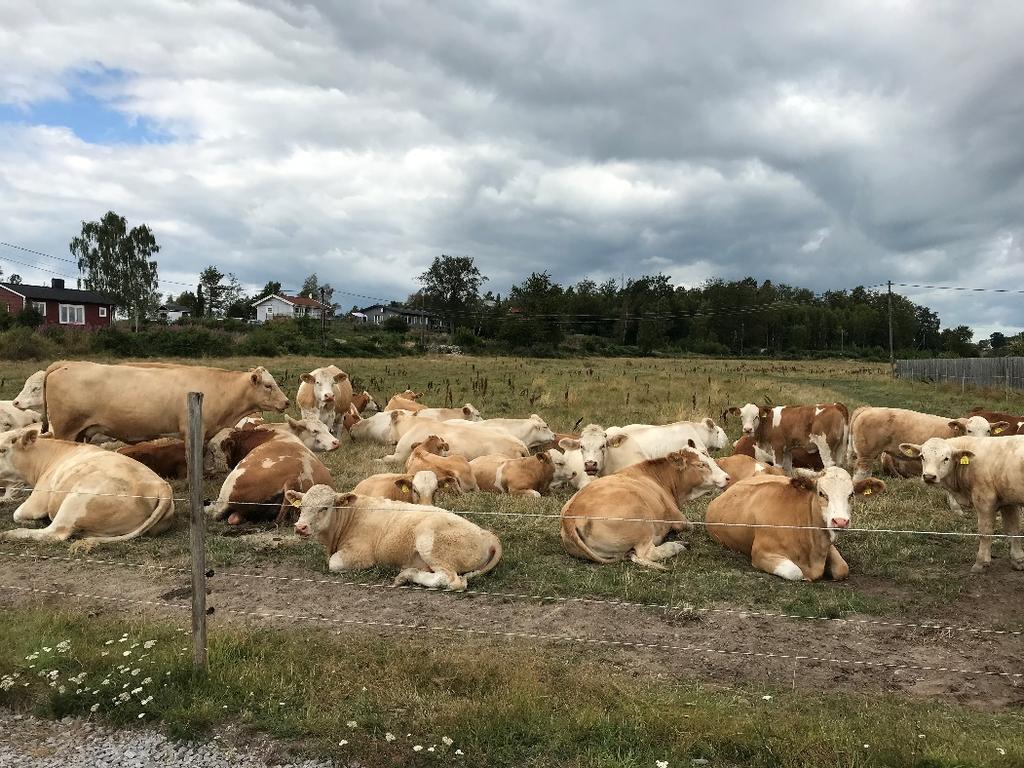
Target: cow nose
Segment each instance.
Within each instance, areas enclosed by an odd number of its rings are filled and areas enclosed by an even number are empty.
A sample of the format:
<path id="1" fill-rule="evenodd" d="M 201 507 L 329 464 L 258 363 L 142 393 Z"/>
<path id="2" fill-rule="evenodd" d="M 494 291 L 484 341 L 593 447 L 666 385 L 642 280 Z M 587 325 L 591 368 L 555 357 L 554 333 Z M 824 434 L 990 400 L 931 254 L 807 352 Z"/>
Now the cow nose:
<path id="1" fill-rule="evenodd" d="M 923 482 L 930 484 L 934 484 L 937 479 L 936 475 L 932 474 L 923 474 Z"/>
<path id="2" fill-rule="evenodd" d="M 324 401 L 326 402 L 330 402 L 334 400 L 335 399 L 333 395 L 334 394 L 325 394 L 324 397 Z"/>
<path id="3" fill-rule="evenodd" d="M 340 442 L 339 441 L 335 439 L 331 444 L 331 448 L 334 449 L 338 448 L 340 446 Z"/>
<path id="4" fill-rule="evenodd" d="M 849 518 L 840 518 L 834 517 L 831 522 L 833 528 L 846 529 L 849 525 Z"/>
<path id="5" fill-rule="evenodd" d="M 733 482 L 731 476 L 727 474 L 724 477 L 724 482 L 722 486 L 723 487 L 729 485 Z"/>
<path id="6" fill-rule="evenodd" d="M 747 435 L 749 435 L 753 433 L 753 429 L 751 428 L 743 428 L 743 433 Z"/>
<path id="7" fill-rule="evenodd" d="M 303 523 L 296 523 L 294 527 L 296 533 L 302 536 L 308 535 L 308 526 Z"/>
<path id="8" fill-rule="evenodd" d="M 287 409 L 290 405 L 290 401 L 286 398 L 284 402 L 284 408 Z"/>

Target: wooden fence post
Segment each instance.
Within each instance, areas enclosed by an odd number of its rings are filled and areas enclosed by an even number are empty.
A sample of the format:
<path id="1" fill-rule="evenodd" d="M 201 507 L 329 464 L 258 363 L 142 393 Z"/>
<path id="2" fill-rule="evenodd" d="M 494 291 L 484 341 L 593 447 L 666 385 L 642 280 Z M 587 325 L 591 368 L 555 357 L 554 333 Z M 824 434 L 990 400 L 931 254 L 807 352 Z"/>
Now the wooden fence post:
<path id="1" fill-rule="evenodd" d="M 208 670 L 207 637 L 207 575 L 205 559 L 205 523 L 203 505 L 203 478 L 205 437 L 202 414 L 203 392 L 190 392 L 187 396 L 188 418 L 188 428 L 186 448 L 191 510 L 190 522 L 191 542 L 192 612 L 192 625 L 194 669 L 205 674 Z"/>

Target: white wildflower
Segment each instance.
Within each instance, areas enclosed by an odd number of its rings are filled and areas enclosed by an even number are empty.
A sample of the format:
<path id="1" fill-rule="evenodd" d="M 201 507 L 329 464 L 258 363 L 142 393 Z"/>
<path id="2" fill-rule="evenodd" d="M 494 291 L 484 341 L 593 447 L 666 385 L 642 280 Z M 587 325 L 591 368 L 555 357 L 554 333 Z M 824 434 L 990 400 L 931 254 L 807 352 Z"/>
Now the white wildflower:
<path id="1" fill-rule="evenodd" d="M 456 749 L 455 751 L 455 755 L 460 756 L 461 756 L 464 754 L 462 750 L 460 749 Z"/>
<path id="2" fill-rule="evenodd" d="M 122 654 L 123 657 L 127 657 L 131 655 L 131 651 L 129 650 L 127 650 L 122 653 Z"/>
<path id="3" fill-rule="evenodd" d="M 352 729 L 357 727 L 357 722 L 353 720 L 351 720 L 346 722 L 346 726 Z"/>
<path id="4" fill-rule="evenodd" d="M 339 743 L 339 747 L 343 747 L 347 745 L 349 743 L 348 741 L 343 739 Z"/>
<path id="5" fill-rule="evenodd" d="M 147 685 L 153 682 L 151 677 L 147 677 L 142 680 L 141 684 L 143 685 Z"/>
<path id="6" fill-rule="evenodd" d="M 144 688 L 140 687 L 135 687 L 131 692 L 132 695 L 136 695 L 142 692 Z"/>
<path id="7" fill-rule="evenodd" d="M 146 713 L 145 712 L 141 712 L 138 716 L 138 719 L 140 719 L 144 718 Z"/>
<path id="8" fill-rule="evenodd" d="M 96 713 L 95 712 L 99 710 L 100 705 L 98 702 L 96 703 L 90 707 L 90 712 Z"/>
<path id="9" fill-rule="evenodd" d="M 390 743 L 391 742 L 395 741 L 396 738 L 394 734 L 388 731 L 385 735 L 385 740 Z"/>
<path id="10" fill-rule="evenodd" d="M 666 760 L 657 760 L 656 763 L 657 768 L 668 768 L 669 764 L 670 763 Z"/>
<path id="11" fill-rule="evenodd" d="M 435 747 L 433 746 L 430 747 L 426 750 L 431 753 L 435 752 Z"/>
<path id="12" fill-rule="evenodd" d="M 137 668 L 132 670 L 131 670 L 130 674 L 133 676 L 138 676 L 139 673 L 140 675 L 141 669 Z"/>
<path id="13" fill-rule="evenodd" d="M 57 644 L 56 648 L 59 653 L 65 653 L 70 650 L 71 644 L 68 640 L 64 640 Z"/>
<path id="14" fill-rule="evenodd" d="M 1000 747 L 996 747 L 996 752 L 997 750 L 998 754 L 1002 756 L 1006 754 L 1006 750 L 1005 749 Z"/>
<path id="15" fill-rule="evenodd" d="M 154 640 L 147 640 L 143 645 L 144 649 L 148 650 L 152 648 L 156 645 L 156 641 Z"/>
<path id="16" fill-rule="evenodd" d="M 414 752 L 419 752 L 423 750 L 423 747 L 420 745 L 414 745 L 412 749 L 413 749 Z"/>
<path id="17" fill-rule="evenodd" d="M 448 747 L 452 746 L 453 745 L 453 741 L 450 737 L 446 736 L 442 736 L 441 740 L 444 745 Z"/>
<path id="18" fill-rule="evenodd" d="M 870 744 L 865 743 L 864 745 L 863 743 L 863 747 L 864 749 L 868 749 L 870 748 Z"/>
<path id="19" fill-rule="evenodd" d="M 770 695 L 765 695 L 761 698 L 765 701 L 771 701 L 773 697 Z"/>
<path id="20" fill-rule="evenodd" d="M 2 678 L 0 678 L 0 690 L 4 691 L 8 691 L 14 686 L 14 679 L 10 675 L 6 675 Z"/>
<path id="21" fill-rule="evenodd" d="M 42 650 L 46 653 L 50 653 L 52 650 L 52 648 L 48 647 L 43 647 Z"/>

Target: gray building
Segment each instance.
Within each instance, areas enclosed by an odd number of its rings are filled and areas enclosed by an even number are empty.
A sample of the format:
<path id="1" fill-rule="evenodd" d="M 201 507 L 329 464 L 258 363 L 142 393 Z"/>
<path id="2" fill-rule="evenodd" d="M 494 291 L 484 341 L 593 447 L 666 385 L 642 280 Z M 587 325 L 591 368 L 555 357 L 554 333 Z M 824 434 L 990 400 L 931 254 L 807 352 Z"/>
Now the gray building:
<path id="1" fill-rule="evenodd" d="M 392 305 L 376 304 L 359 310 L 357 313 L 353 313 L 357 318 L 368 324 L 380 325 L 390 318 L 397 317 L 404 319 L 410 328 L 421 329 L 443 328 L 443 320 L 433 312 L 409 308 L 402 305 Z"/>

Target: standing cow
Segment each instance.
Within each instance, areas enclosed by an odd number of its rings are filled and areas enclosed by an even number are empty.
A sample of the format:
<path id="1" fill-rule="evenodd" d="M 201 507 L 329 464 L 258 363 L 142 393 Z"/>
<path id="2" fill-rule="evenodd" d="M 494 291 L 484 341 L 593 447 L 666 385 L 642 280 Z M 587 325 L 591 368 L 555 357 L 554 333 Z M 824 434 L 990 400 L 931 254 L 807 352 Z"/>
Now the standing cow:
<path id="1" fill-rule="evenodd" d="M 744 435 L 752 437 L 757 447 L 768 455 L 773 463 L 780 464 L 788 475 L 793 473 L 793 452 L 796 447 L 819 453 L 824 468 L 845 464 L 849 434 L 849 413 L 845 405 L 838 403 L 795 406 L 760 407 L 752 403 L 748 403 L 741 407 L 732 407 L 723 412 L 723 419 L 727 414 L 740 416 Z"/>
<path id="2" fill-rule="evenodd" d="M 317 419 L 326 425 L 336 436 L 340 436 L 341 420 L 349 411 L 353 401 L 353 390 L 348 374 L 335 366 L 331 365 L 302 374 L 296 398 L 297 404 L 304 419 Z"/>
<path id="3" fill-rule="evenodd" d="M 921 445 L 907 443 L 899 447 L 905 455 L 921 460 L 922 478 L 926 484 L 942 486 L 963 508 L 975 507 L 978 519 L 979 545 L 973 572 L 982 572 L 991 565 L 991 547 L 997 509 L 1001 512 L 1004 534 L 1017 537 L 1020 531 L 1020 507 L 1024 502 L 1024 436 L 1012 436 L 998 440 L 966 436 L 948 439 L 930 438 Z M 1010 538 L 1011 568 L 1024 571 L 1024 544 L 1020 538 Z"/>

